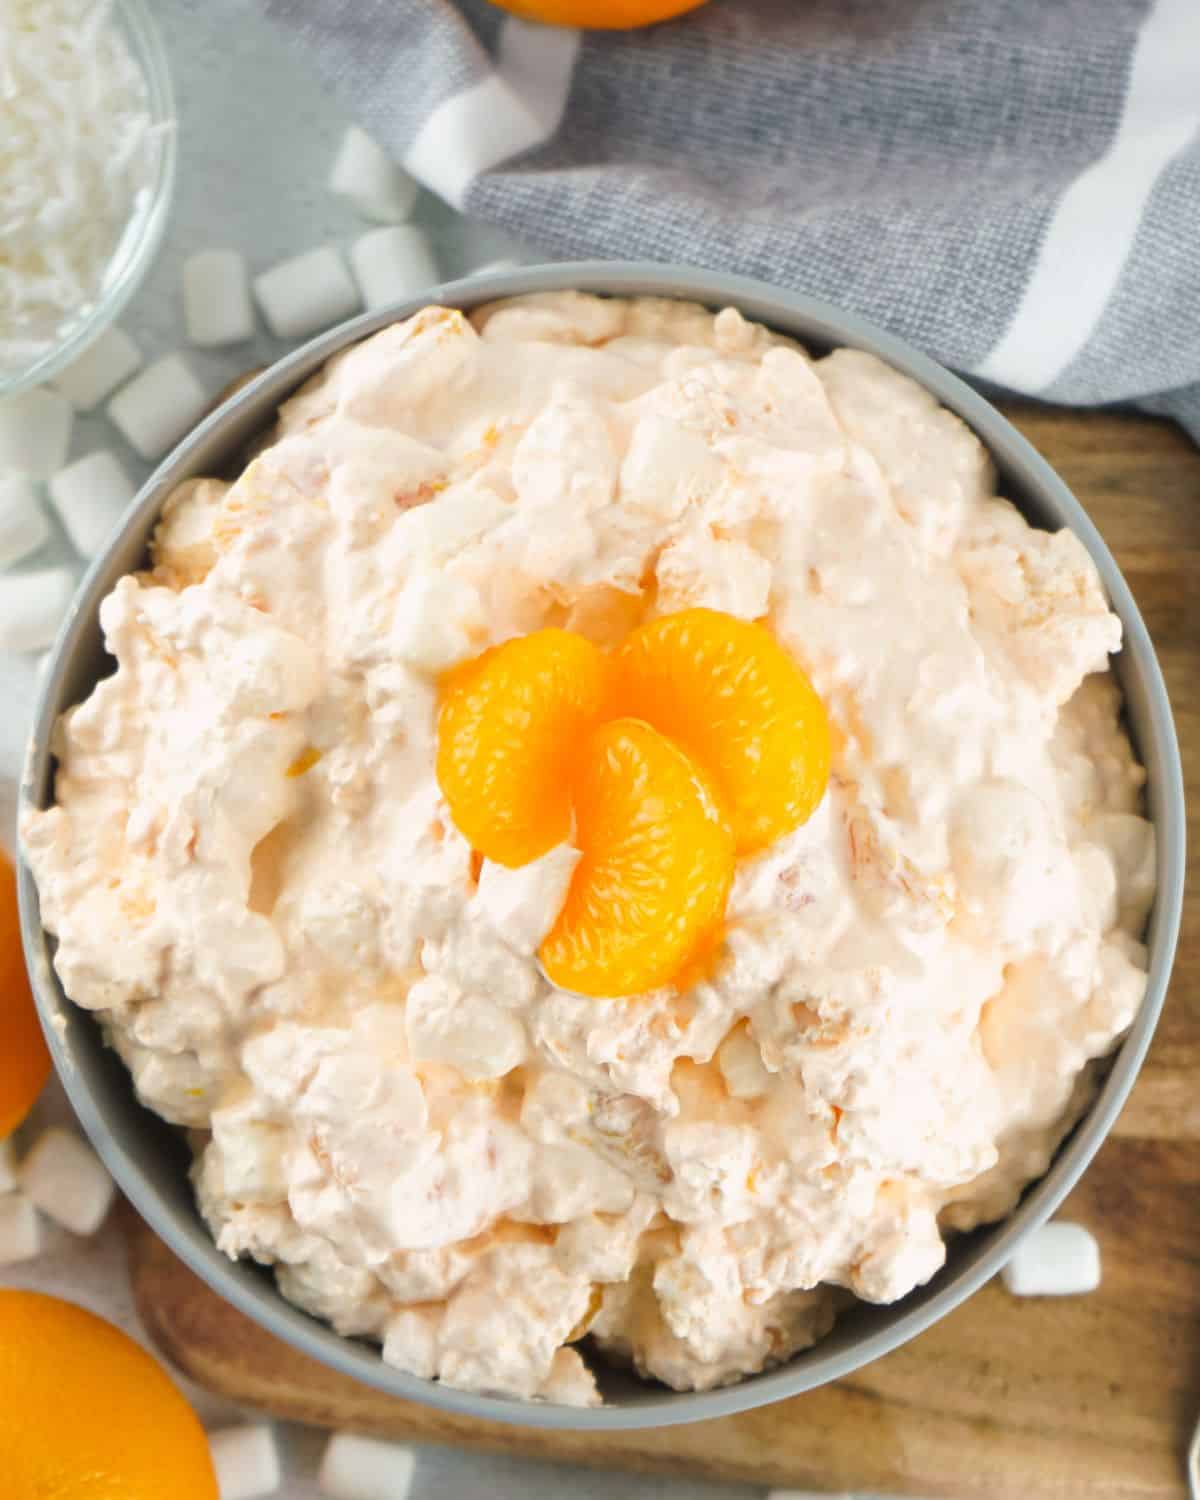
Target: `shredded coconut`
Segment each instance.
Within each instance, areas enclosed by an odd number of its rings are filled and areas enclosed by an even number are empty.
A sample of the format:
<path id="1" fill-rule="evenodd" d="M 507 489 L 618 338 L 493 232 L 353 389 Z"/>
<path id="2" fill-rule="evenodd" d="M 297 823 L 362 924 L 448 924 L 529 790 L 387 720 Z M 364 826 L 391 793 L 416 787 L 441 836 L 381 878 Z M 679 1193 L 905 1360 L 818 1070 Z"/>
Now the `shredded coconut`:
<path id="1" fill-rule="evenodd" d="M 113 19 L 110 0 L 0 0 L 0 369 L 18 370 L 36 360 L 58 341 L 71 321 L 90 310 L 103 292 L 106 273 L 137 197 L 148 182 L 153 140 L 146 81 Z"/>

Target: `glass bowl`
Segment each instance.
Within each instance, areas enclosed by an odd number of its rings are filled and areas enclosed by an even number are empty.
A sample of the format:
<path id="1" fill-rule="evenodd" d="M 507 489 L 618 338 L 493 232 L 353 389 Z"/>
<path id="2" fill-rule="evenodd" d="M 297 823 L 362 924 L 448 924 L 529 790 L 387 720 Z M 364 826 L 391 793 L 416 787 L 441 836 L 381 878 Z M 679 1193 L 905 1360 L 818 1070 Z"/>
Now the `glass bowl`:
<path id="1" fill-rule="evenodd" d="M 177 150 L 175 104 L 166 52 L 148 0 L 113 0 L 112 20 L 125 34 L 132 56 L 145 77 L 153 137 L 149 180 L 137 194 L 129 218 L 108 265 L 99 294 L 60 327 L 58 339 L 31 363 L 17 370 L 0 370 L 0 398 L 47 381 L 78 357 L 118 316 L 142 281 L 160 245 L 166 225 L 175 181 Z"/>

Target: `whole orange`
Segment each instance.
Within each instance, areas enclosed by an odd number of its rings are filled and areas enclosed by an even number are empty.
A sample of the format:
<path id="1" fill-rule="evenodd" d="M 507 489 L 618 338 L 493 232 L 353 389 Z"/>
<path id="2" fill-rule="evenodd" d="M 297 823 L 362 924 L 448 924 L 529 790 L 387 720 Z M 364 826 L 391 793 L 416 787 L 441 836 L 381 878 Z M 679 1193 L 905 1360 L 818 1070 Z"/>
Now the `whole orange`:
<path id="1" fill-rule="evenodd" d="M 501 7 L 525 19 L 551 24 L 589 29 L 629 29 L 646 26 L 670 19 L 700 6 L 706 0 L 493 0 Z"/>
<path id="2" fill-rule="evenodd" d="M 0 849 L 0 1140 L 9 1135 L 25 1118 L 49 1075 L 51 1063 L 33 1002 L 20 941 L 15 872 L 6 855 Z"/>
<path id="3" fill-rule="evenodd" d="M 218 1487 L 205 1434 L 194 1412 L 158 1363 L 117 1328 L 72 1303 L 33 1292 L 0 1289 L 0 1469 L 5 1500 L 218 1500 Z"/>

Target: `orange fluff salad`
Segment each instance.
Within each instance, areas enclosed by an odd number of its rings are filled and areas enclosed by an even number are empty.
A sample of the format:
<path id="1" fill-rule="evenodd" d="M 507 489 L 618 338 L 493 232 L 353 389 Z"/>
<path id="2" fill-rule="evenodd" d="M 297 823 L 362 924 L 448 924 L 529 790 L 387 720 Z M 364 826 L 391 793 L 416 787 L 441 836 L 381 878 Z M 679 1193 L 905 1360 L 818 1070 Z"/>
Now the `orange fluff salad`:
<path id="1" fill-rule="evenodd" d="M 100 611 L 116 670 L 58 724 L 55 802 L 21 829 L 66 993 L 98 1017 L 148 1107 L 191 1132 L 197 1200 L 222 1250 L 273 1266 L 282 1293 L 344 1333 L 378 1339 L 390 1364 L 468 1390 L 594 1404 L 596 1361 L 619 1360 L 678 1389 L 707 1389 L 778 1363 L 823 1336 L 849 1296 L 889 1303 L 937 1272 L 949 1233 L 1006 1215 L 1092 1097 L 1096 1066 L 1130 1024 L 1145 987 L 1144 921 L 1153 893 L 1153 840 L 1109 662 L 1122 634 L 1084 547 L 1069 533 L 1035 530 L 1003 497 L 979 440 L 919 386 L 867 353 L 840 349 L 820 359 L 738 314 L 670 301 L 543 293 L 460 313 L 432 306 L 339 355 L 282 408 L 276 429 L 235 481 L 191 480 L 167 502 L 144 572 L 120 580 Z"/>

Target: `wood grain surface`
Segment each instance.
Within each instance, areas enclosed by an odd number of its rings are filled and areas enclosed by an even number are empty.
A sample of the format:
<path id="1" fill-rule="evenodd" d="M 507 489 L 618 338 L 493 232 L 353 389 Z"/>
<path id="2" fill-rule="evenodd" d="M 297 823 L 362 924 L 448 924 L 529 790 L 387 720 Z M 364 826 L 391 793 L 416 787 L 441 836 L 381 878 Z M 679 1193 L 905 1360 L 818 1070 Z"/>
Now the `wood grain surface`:
<path id="1" fill-rule="evenodd" d="M 1092 1228 L 1103 1249 L 1104 1284 L 1088 1298 L 1017 1301 L 995 1281 L 925 1334 L 847 1380 L 756 1412 L 687 1427 L 633 1433 L 555 1433 L 474 1422 L 395 1400 L 326 1370 L 269 1337 L 206 1289 L 130 1214 L 130 1252 L 136 1298 L 151 1333 L 167 1356 L 207 1387 L 280 1416 L 408 1439 L 466 1445 L 563 1461 L 716 1477 L 834 1492 L 856 1489 L 979 1500 L 1178 1500 L 1186 1494 L 1183 1455 L 1200 1407 L 1200 891 L 1196 880 L 1200 840 L 1200 454 L 1170 425 L 1136 417 L 1016 406 L 1008 413 L 1064 476 L 1091 513 L 1126 574 L 1159 651 L 1182 742 L 1190 810 L 1189 894 L 1175 974 L 1162 1021 L 1138 1085 L 1109 1140 L 1062 1212 Z"/>

